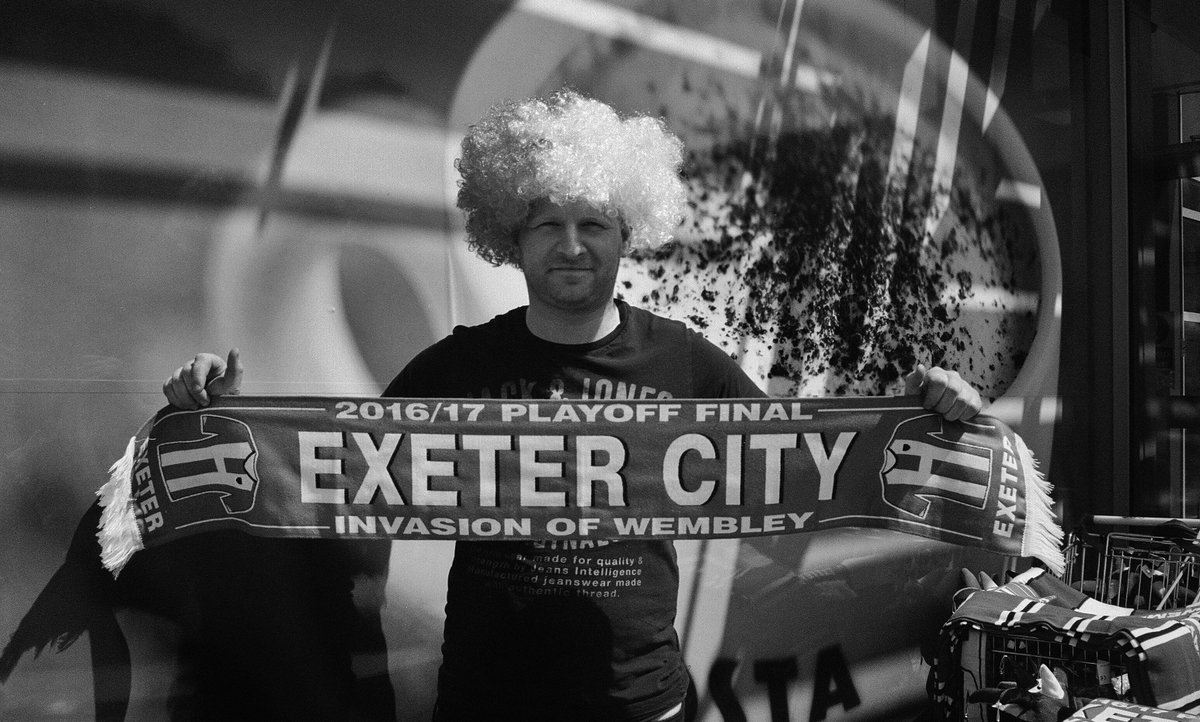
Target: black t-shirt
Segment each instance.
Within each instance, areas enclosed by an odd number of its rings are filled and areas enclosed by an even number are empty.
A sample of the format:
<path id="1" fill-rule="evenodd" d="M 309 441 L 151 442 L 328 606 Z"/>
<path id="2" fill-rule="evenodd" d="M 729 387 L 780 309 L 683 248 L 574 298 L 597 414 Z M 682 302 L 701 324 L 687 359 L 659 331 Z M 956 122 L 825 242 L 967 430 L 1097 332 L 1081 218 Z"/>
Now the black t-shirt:
<path id="1" fill-rule="evenodd" d="M 674 627 L 679 577 L 674 547 L 670 541 L 484 541 L 458 543 L 449 577 L 442 665 L 439 675 L 439 710 L 451 718 L 613 720 L 638 719 L 682 701 L 688 680 Z M 595 399 L 724 398 L 759 396 L 763 394 L 725 353 L 682 324 L 618 302 L 620 325 L 602 340 L 582 345 L 559 345 L 534 336 L 525 324 L 525 308 L 518 308 L 476 327 L 457 327 L 451 335 L 422 352 L 388 385 L 385 396 L 468 398 Z"/>

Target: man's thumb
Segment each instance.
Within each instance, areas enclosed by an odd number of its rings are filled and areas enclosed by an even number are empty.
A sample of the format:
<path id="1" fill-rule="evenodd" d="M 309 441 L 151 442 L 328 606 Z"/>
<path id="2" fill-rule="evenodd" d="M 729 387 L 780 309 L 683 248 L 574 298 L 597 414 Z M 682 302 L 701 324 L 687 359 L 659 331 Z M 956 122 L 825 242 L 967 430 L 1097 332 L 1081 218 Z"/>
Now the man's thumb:
<path id="1" fill-rule="evenodd" d="M 223 374 L 211 382 L 208 387 L 209 393 L 213 395 L 225 395 L 238 394 L 244 369 L 241 363 L 239 350 L 235 348 L 230 350 L 226 362 Z"/>
<path id="2" fill-rule="evenodd" d="M 925 382 L 926 376 L 926 368 L 924 364 L 918 364 L 914 370 L 905 376 L 905 395 L 915 395 L 920 393 Z"/>

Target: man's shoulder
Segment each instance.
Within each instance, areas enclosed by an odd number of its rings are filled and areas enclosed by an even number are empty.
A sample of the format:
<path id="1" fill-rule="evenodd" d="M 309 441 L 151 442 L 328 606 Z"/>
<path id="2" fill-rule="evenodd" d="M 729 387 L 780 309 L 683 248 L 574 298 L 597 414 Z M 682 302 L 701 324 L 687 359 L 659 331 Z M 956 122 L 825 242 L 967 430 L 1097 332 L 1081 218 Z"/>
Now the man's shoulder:
<path id="1" fill-rule="evenodd" d="M 514 334 L 524 327 L 525 307 L 519 307 L 498 315 L 482 323 L 471 325 L 462 324 L 454 326 L 450 334 L 434 344 L 429 348 L 448 347 L 452 348 L 482 343 L 497 339 L 511 339 Z"/>
<path id="2" fill-rule="evenodd" d="M 629 325 L 636 328 L 647 328 L 657 330 L 670 329 L 680 332 L 693 330 L 686 323 L 627 303 L 623 302 L 626 307 L 626 318 Z"/>
<path id="3" fill-rule="evenodd" d="M 405 366 L 387 388 L 386 395 L 409 395 L 419 388 L 421 394 L 432 394 L 443 387 L 446 379 L 454 379 L 473 374 L 483 363 L 494 362 L 500 353 L 513 346 L 513 339 L 523 324 L 524 308 L 518 308 L 495 317 L 481 324 L 455 326 L 449 334 L 418 352 Z"/>
<path id="4" fill-rule="evenodd" d="M 669 345 L 682 344 L 689 348 L 703 352 L 712 351 L 723 353 L 690 324 L 684 321 L 666 316 L 641 308 L 629 305 L 627 314 L 628 326 L 632 337 L 639 337 L 656 343 Z"/>
<path id="5" fill-rule="evenodd" d="M 761 392 L 727 352 L 711 341 L 685 321 L 663 316 L 647 310 L 630 306 L 627 315 L 631 341 L 630 346 L 651 358 L 664 361 L 670 366 L 673 377 L 686 380 L 684 387 L 674 393 L 678 396 L 687 396 L 711 398 L 726 397 L 760 396 Z"/>

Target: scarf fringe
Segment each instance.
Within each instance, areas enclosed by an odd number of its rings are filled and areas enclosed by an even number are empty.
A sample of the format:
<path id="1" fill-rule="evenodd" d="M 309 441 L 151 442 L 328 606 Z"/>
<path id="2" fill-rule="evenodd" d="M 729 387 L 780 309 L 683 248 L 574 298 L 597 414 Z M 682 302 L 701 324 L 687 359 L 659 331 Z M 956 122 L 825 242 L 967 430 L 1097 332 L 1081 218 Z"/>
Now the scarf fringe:
<path id="1" fill-rule="evenodd" d="M 1022 439 L 1017 435 L 1016 441 L 1024 478 L 1031 480 L 1026 486 L 1026 525 L 1022 543 L 1022 556 L 1035 558 L 1043 562 L 1051 573 L 1060 578 L 1065 572 L 1065 558 L 1062 548 L 1064 535 L 1060 525 L 1056 522 L 1051 495 L 1054 486 L 1045 479 L 1034 456 Z"/>
<path id="2" fill-rule="evenodd" d="M 131 437 L 123 456 L 110 467 L 108 480 L 97 492 L 102 510 L 97 536 L 101 549 L 101 562 L 116 577 L 133 554 L 145 547 L 138 526 L 131 499 L 131 483 L 137 437 Z"/>

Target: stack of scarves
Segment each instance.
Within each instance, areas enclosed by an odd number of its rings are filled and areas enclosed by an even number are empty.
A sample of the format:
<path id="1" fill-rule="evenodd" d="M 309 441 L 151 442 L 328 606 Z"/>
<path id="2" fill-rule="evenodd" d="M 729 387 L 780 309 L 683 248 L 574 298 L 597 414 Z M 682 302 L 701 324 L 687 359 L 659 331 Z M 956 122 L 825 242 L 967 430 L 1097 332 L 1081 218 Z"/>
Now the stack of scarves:
<path id="1" fill-rule="evenodd" d="M 995 588 L 970 592 L 942 628 L 939 641 L 939 654 L 933 670 L 931 692 L 941 719 L 959 718 L 967 693 L 961 661 L 963 643 L 972 632 L 1002 637 L 1016 635 L 1092 650 L 1103 650 L 1112 659 L 1124 661 L 1130 693 L 1136 703 L 1185 712 L 1200 712 L 1200 604 L 1163 611 L 1143 611 L 1101 603 L 1040 568 L 1034 568 Z"/>

